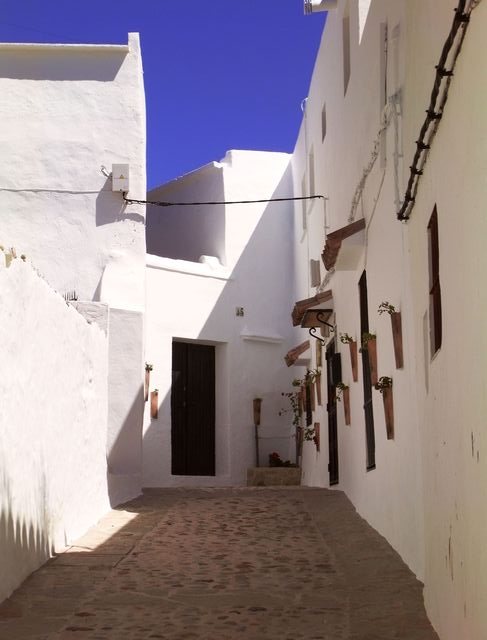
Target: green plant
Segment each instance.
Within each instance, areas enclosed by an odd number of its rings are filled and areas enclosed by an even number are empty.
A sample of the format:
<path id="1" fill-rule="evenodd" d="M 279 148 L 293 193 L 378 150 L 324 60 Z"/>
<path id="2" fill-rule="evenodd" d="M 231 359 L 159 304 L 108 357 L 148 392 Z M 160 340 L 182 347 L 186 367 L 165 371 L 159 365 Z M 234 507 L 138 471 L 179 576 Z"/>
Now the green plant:
<path id="1" fill-rule="evenodd" d="M 361 351 L 367 349 L 367 343 L 372 340 L 376 340 L 376 334 L 365 332 L 364 332 L 361 337 Z"/>
<path id="2" fill-rule="evenodd" d="M 344 391 L 350 387 L 342 382 L 339 382 L 336 386 L 336 400 L 341 403 L 341 397 Z"/>
<path id="3" fill-rule="evenodd" d="M 280 394 L 289 400 L 290 404 L 290 409 L 281 409 L 278 413 L 279 416 L 283 415 L 289 412 L 293 413 L 292 414 L 292 425 L 295 427 L 299 427 L 301 422 L 300 411 L 300 391 L 294 391 L 290 392 L 284 392 Z M 294 387 L 299 385 L 294 385 L 294 380 L 293 383 Z"/>
<path id="4" fill-rule="evenodd" d="M 304 436 L 303 436 L 305 441 L 313 441 L 316 435 L 315 428 L 313 427 L 306 427 L 304 431 Z"/>
<path id="5" fill-rule="evenodd" d="M 340 335 L 340 339 L 341 343 L 346 344 L 348 344 L 354 342 L 353 338 L 347 333 L 341 333 Z"/>
<path id="6" fill-rule="evenodd" d="M 378 308 L 378 312 L 381 316 L 384 313 L 389 313 L 387 314 L 391 315 L 396 312 L 396 310 L 394 306 L 388 302 L 386 301 L 382 301 L 384 302 L 381 302 Z"/>
<path id="7" fill-rule="evenodd" d="M 153 365 L 149 363 L 146 363 L 145 366 L 145 371 L 148 371 L 149 372 L 153 370 Z"/>
<path id="8" fill-rule="evenodd" d="M 380 393 L 383 393 L 384 389 L 392 387 L 393 381 L 391 377 L 386 376 L 382 376 L 374 386 L 376 390 L 380 391 Z"/>
<path id="9" fill-rule="evenodd" d="M 321 372 L 320 368 L 317 368 L 312 370 L 308 370 L 305 377 L 305 384 L 313 384 L 316 380 L 321 374 Z"/>

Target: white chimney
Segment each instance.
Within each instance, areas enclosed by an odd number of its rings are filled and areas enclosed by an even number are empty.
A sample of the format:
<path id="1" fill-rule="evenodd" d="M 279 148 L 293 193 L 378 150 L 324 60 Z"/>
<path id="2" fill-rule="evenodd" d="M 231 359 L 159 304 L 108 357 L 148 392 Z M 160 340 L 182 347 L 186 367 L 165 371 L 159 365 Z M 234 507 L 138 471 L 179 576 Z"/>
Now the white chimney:
<path id="1" fill-rule="evenodd" d="M 335 9 L 337 5 L 337 0 L 304 0 L 304 11 L 305 15 L 307 15 L 318 12 L 327 11 L 331 9 Z"/>

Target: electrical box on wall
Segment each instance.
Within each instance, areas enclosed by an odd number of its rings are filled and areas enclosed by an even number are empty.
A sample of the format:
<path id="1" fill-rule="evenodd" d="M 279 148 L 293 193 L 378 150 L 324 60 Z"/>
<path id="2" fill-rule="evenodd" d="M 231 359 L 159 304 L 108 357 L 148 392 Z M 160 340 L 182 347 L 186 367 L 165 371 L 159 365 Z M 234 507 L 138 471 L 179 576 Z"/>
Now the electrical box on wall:
<path id="1" fill-rule="evenodd" d="M 127 192 L 129 191 L 129 164 L 112 164 L 112 191 Z"/>

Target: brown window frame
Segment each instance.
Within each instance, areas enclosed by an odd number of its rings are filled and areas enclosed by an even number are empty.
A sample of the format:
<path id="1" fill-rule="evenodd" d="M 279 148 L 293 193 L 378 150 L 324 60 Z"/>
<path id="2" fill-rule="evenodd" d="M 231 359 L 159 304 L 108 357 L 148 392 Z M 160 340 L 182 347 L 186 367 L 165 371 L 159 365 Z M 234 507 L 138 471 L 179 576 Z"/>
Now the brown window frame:
<path id="1" fill-rule="evenodd" d="M 427 227 L 428 233 L 428 252 L 429 274 L 429 313 L 430 335 L 430 349 L 431 359 L 436 354 L 441 347 L 442 341 L 442 319 L 441 296 L 440 278 L 439 269 L 439 243 L 437 207 L 435 206 Z"/>

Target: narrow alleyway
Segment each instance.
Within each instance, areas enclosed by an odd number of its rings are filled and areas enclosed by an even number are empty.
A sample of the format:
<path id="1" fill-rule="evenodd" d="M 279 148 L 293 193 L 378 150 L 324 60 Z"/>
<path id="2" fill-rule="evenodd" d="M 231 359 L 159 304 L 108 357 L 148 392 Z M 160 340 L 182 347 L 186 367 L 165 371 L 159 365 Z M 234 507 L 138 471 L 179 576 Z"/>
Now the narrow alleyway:
<path id="1" fill-rule="evenodd" d="M 259 488 L 172 490 L 153 491 L 113 511 L 65 553 L 61 554 L 30 577 L 10 599 L 0 606 L 0 640 L 203 640 L 246 639 L 333 640 L 433 640 L 437 637 L 426 618 L 422 602 L 422 587 L 387 543 L 357 515 L 343 493 L 319 489 Z"/>

